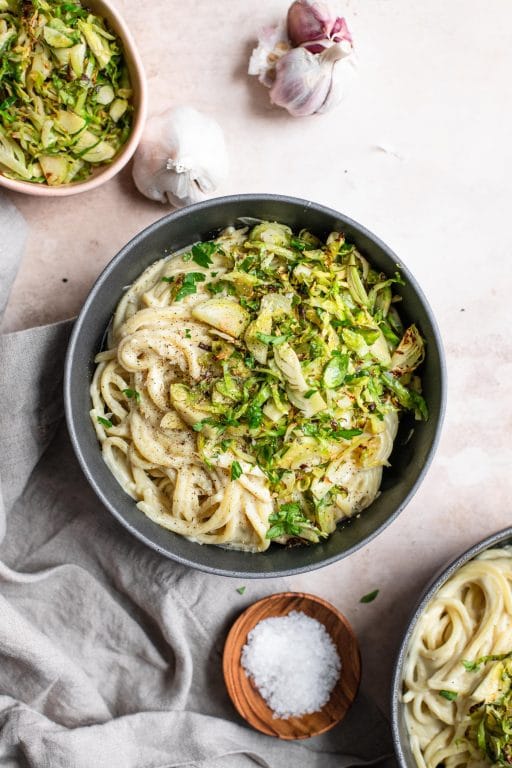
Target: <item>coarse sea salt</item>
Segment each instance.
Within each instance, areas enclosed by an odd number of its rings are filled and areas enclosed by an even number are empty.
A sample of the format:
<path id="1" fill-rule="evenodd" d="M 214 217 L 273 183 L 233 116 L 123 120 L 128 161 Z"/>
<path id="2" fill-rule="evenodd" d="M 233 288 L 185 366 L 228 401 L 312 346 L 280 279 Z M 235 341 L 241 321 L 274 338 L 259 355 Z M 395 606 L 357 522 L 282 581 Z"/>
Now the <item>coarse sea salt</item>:
<path id="1" fill-rule="evenodd" d="M 341 662 L 334 643 L 323 624 L 300 611 L 292 611 L 287 616 L 264 619 L 255 626 L 248 635 L 248 642 L 242 649 L 241 664 L 256 686 L 276 718 L 287 719 L 319 711 L 328 701 L 340 674 Z"/>

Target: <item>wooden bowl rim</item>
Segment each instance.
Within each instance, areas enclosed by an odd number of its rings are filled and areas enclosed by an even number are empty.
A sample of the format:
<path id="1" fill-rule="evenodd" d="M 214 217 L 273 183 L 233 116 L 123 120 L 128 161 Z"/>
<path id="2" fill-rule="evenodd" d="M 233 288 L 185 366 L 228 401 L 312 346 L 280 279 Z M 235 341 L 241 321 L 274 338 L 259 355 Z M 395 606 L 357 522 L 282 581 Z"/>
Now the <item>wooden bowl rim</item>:
<path id="1" fill-rule="evenodd" d="M 233 705 L 241 717 L 255 729 L 267 735 L 286 740 L 298 740 L 310 738 L 320 735 L 330 730 L 343 720 L 357 697 L 361 679 L 361 656 L 357 637 L 350 623 L 343 613 L 328 601 L 311 593 L 288 591 L 270 595 L 255 601 L 242 612 L 233 623 L 226 638 L 223 653 L 223 675 L 227 691 Z M 240 647 L 240 655 L 235 653 L 234 638 L 242 624 L 250 620 L 262 604 L 270 605 L 280 600 L 297 598 L 305 600 L 318 605 L 330 612 L 346 630 L 355 654 L 356 663 L 353 665 L 352 672 L 356 680 L 355 688 L 352 695 L 348 698 L 349 702 L 338 718 L 318 729 L 306 734 L 296 736 L 277 733 L 269 729 L 263 729 L 258 721 L 252 721 L 245 712 L 240 709 L 237 698 L 234 694 L 234 682 L 238 673 L 245 674 L 240 662 L 241 651 L 247 639 L 248 634 L 258 622 L 249 622 L 245 633 L 245 638 Z M 267 708 L 268 707 L 253 685 L 254 696 L 259 696 Z M 276 617 L 285 616 L 295 608 L 291 608 L 289 612 L 276 614 Z M 335 687 L 343 683 L 342 673 Z M 262 620 L 273 616 L 265 616 Z"/>

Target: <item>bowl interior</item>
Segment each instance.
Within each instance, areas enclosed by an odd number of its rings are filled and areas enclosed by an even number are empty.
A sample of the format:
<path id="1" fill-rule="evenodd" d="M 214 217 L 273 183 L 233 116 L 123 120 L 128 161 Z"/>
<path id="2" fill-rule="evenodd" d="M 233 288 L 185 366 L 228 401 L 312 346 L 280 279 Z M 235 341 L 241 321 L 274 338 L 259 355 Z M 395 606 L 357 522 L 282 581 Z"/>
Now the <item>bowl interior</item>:
<path id="1" fill-rule="evenodd" d="M 443 353 L 437 329 L 429 307 L 414 279 L 392 251 L 360 225 L 336 212 L 322 206 L 297 199 L 266 195 L 243 195 L 211 200 L 169 215 L 152 225 L 137 236 L 113 259 L 95 284 L 75 325 L 68 353 L 65 380 L 65 398 L 68 426 L 75 450 L 88 479 L 104 503 L 117 518 L 138 537 L 162 553 L 180 562 L 212 572 L 233 576 L 262 577 L 290 574 L 314 569 L 345 556 L 373 537 L 405 507 L 426 471 L 436 445 L 443 417 L 445 392 Z M 164 255 L 198 240 L 208 238 L 227 225 L 240 223 L 246 216 L 288 223 L 295 229 L 307 228 L 322 237 L 335 229 L 341 229 L 375 267 L 391 276 L 399 268 L 406 283 L 398 288 L 402 298 L 401 313 L 405 319 L 416 322 L 426 341 L 428 351 L 422 371 L 424 394 L 430 410 L 429 421 L 416 423 L 404 420 L 396 440 L 389 468 L 385 469 L 381 493 L 368 509 L 338 529 L 328 540 L 315 546 L 288 548 L 272 545 L 266 552 L 253 555 L 206 545 L 200 546 L 159 527 L 142 514 L 117 483 L 103 461 L 89 415 L 90 406 L 89 387 L 94 367 L 94 356 L 101 348 L 105 332 L 114 310 L 124 291 L 146 267 Z"/>
<path id="2" fill-rule="evenodd" d="M 397 755 L 401 768 L 417 768 L 417 764 L 412 752 L 405 717 L 405 707 L 402 702 L 404 665 L 406 661 L 410 642 L 418 622 L 425 609 L 441 587 L 466 563 L 489 548 L 509 546 L 512 544 L 512 528 L 507 528 L 496 533 L 478 543 L 462 554 L 436 574 L 425 589 L 417 605 L 414 610 L 403 639 L 395 666 L 392 687 L 392 697 L 391 702 L 393 738 Z"/>
<path id="3" fill-rule="evenodd" d="M 359 686 L 361 671 L 358 643 L 353 631 L 346 618 L 326 601 L 308 594 L 289 592 L 270 596 L 255 603 L 242 613 L 230 630 L 224 649 L 223 662 L 224 677 L 229 695 L 240 715 L 256 729 L 266 734 L 288 740 L 309 738 L 329 730 L 343 719 L 354 700 Z M 321 711 L 299 717 L 290 718 L 285 720 L 276 718 L 241 665 L 241 654 L 249 633 L 259 622 L 270 617 L 284 617 L 292 611 L 300 611 L 323 624 L 336 646 L 341 662 L 341 673 L 329 700 Z"/>
<path id="4" fill-rule="evenodd" d="M 132 101 L 134 108 L 132 129 L 129 137 L 111 163 L 94 168 L 90 176 L 85 180 L 57 186 L 29 182 L 7 178 L 0 171 L 0 185 L 17 192 L 40 196 L 54 197 L 67 196 L 87 191 L 96 187 L 110 179 L 120 171 L 132 156 L 140 140 L 145 123 L 147 108 L 147 93 L 143 66 L 131 33 L 122 18 L 112 6 L 105 0 L 87 0 L 84 4 L 90 11 L 106 19 L 109 25 L 122 41 L 126 62 L 130 75 L 133 92 Z"/>

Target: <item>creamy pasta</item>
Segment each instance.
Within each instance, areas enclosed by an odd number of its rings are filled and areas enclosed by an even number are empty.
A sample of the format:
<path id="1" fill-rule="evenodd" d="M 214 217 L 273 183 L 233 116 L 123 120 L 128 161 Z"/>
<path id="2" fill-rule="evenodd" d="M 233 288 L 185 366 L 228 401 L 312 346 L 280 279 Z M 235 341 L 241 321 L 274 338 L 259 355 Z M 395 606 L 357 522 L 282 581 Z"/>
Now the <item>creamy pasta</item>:
<path id="1" fill-rule="evenodd" d="M 512 674 L 512 547 L 490 549 L 461 568 L 445 583 L 429 604 L 419 620 L 410 644 L 405 665 L 403 700 L 406 706 L 406 719 L 412 750 L 419 768 L 435 768 L 442 765 L 446 768 L 465 767 L 472 768 L 492 764 L 508 765 L 512 760 L 512 708 L 510 703 Z"/>
<path id="2" fill-rule="evenodd" d="M 264 551 L 272 542 L 319 541 L 334 531 L 338 522 L 366 508 L 378 494 L 382 473 L 392 449 L 401 411 L 408 410 L 426 419 L 426 407 L 415 370 L 424 357 L 423 341 L 415 326 L 403 329 L 391 288 L 400 276 L 391 279 L 373 270 L 364 257 L 338 233 L 333 233 L 324 244 L 305 230 L 296 236 L 286 226 L 264 222 L 249 230 L 229 228 L 214 240 L 200 243 L 151 265 L 124 294 L 113 317 L 105 350 L 99 353 L 91 390 L 91 416 L 107 465 L 138 508 L 157 524 L 193 540 L 253 552 Z"/>

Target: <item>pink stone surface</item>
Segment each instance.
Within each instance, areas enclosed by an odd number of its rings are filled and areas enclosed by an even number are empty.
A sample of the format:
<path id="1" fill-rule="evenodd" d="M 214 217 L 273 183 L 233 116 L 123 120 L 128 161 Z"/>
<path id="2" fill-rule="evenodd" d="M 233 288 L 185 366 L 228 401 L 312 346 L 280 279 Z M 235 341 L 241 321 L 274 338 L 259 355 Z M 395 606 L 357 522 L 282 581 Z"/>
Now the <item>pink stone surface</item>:
<path id="1" fill-rule="evenodd" d="M 512 467 L 512 337 L 511 333 L 512 231 L 510 224 L 512 192 L 512 51 L 509 38 L 512 10 L 509 0 L 470 1 L 341 0 L 357 48 L 358 74 L 353 90 L 339 109 L 321 117 L 295 119 L 269 105 L 267 91 L 244 73 L 258 26 L 273 22 L 287 10 L 287 1 L 225 0 L 221 3 L 119 0 L 115 3 L 132 30 L 147 71 L 151 113 L 182 102 L 212 114 L 224 128 L 230 149 L 231 174 L 219 193 L 266 192 L 293 194 L 332 206 L 366 225 L 394 248 L 419 280 L 436 314 L 444 338 L 448 360 L 449 402 L 442 441 L 433 465 L 418 494 L 394 524 L 362 550 L 336 565 L 293 579 L 291 587 L 322 595 L 345 613 L 358 633 L 363 654 L 364 686 L 386 710 L 393 659 L 408 615 L 424 585 L 441 565 L 479 539 L 511 523 Z M 74 198 L 51 200 L 11 195 L 31 226 L 30 242 L 6 315 L 6 330 L 15 330 L 75 315 L 100 270 L 135 233 L 167 212 L 166 207 L 145 200 L 134 190 L 129 168 L 99 189 Z M 377 588 L 381 591 L 373 604 L 359 604 L 360 596 Z M 257 584 L 247 583 L 247 593 L 257 595 Z"/>

